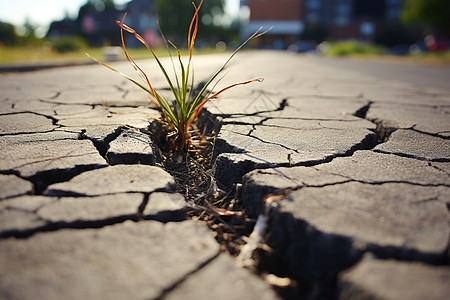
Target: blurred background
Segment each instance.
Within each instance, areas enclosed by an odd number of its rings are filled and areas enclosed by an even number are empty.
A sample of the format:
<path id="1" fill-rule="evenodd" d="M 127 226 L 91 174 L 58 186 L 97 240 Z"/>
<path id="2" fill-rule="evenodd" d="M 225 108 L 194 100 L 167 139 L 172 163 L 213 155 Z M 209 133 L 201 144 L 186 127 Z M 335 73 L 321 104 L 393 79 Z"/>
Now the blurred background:
<path id="1" fill-rule="evenodd" d="M 205 0 L 201 10 L 199 34 L 196 45 L 198 51 L 211 52 L 233 49 L 259 28 L 271 29 L 267 34 L 252 43 L 250 47 L 335 56 L 354 55 L 390 55 L 437 59 L 444 62 L 450 62 L 449 42 L 450 34 L 450 0 Z M 120 57 L 120 39 L 119 27 L 114 23 L 127 13 L 125 23 L 142 35 L 153 48 L 159 49 L 164 47 L 157 20 L 165 37 L 180 47 L 186 47 L 187 30 L 194 11 L 190 0 L 0 0 L 0 63 L 85 58 L 83 53 L 87 50 L 98 57 L 105 56 L 112 60 Z M 148 56 L 138 41 L 131 35 L 126 35 L 126 44 L 136 56 Z"/>

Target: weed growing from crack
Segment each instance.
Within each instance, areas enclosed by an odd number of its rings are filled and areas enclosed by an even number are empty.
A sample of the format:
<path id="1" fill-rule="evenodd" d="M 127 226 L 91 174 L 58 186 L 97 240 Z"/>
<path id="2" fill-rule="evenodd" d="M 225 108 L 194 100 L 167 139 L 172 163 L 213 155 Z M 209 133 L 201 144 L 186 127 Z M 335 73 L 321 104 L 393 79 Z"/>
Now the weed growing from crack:
<path id="1" fill-rule="evenodd" d="M 174 134 L 171 135 L 171 149 L 175 152 L 186 152 L 190 147 L 192 143 L 189 129 L 200 113 L 207 102 L 217 97 L 224 92 L 236 86 L 245 85 L 255 82 L 260 82 L 264 79 L 259 78 L 233 84 L 226 87 L 217 92 L 213 91 L 220 79 L 213 83 L 231 60 L 250 40 L 258 37 L 266 32 L 261 32 L 261 28 L 252 35 L 234 51 L 228 59 L 204 85 L 197 93 L 194 88 L 194 76 L 192 72 L 193 67 L 192 62 L 194 46 L 198 31 L 199 17 L 199 11 L 204 1 L 201 0 L 198 6 L 192 1 L 195 11 L 189 26 L 187 40 L 189 54 L 187 64 L 183 63 L 181 52 L 173 43 L 162 35 L 169 52 L 175 77 L 175 80 L 171 79 L 166 69 L 156 55 L 153 50 L 143 37 L 130 27 L 124 24 L 126 13 L 121 21 L 116 21 L 120 28 L 121 38 L 123 48 L 126 58 L 144 81 L 146 85 L 143 84 L 108 65 L 93 58 L 96 62 L 118 73 L 125 78 L 129 80 L 150 94 L 156 103 L 160 106 L 164 119 L 167 123 Z M 134 35 L 136 39 L 140 42 L 151 52 L 164 76 L 171 91 L 174 99 L 166 99 L 154 89 L 147 75 L 130 56 L 127 51 L 124 40 L 124 31 Z M 179 72 L 177 72 L 177 68 L 169 48 L 169 44 L 174 48 L 177 54 Z M 207 91 L 209 86 L 213 86 L 211 90 Z"/>
<path id="2" fill-rule="evenodd" d="M 215 88 L 220 81 L 219 75 L 233 58 L 249 41 L 266 33 L 259 29 L 239 46 L 213 75 L 213 76 L 197 89 L 194 88 L 193 59 L 194 46 L 198 31 L 199 19 L 199 12 L 204 0 L 200 0 L 198 7 L 193 1 L 194 13 L 189 26 L 187 38 L 188 52 L 187 64 L 182 58 L 181 51 L 161 34 L 168 49 L 174 75 L 172 80 L 167 71 L 148 43 L 134 29 L 124 24 L 126 13 L 120 21 L 115 21 L 120 28 L 122 46 L 126 57 L 144 82 L 143 84 L 110 66 L 91 57 L 96 62 L 116 72 L 150 94 L 156 104 L 161 108 L 163 120 L 152 123 L 157 127 L 150 130 L 153 140 L 157 146 L 156 161 L 175 178 L 179 192 L 183 193 L 191 208 L 189 214 L 191 218 L 204 221 L 216 233 L 216 238 L 230 254 L 236 255 L 240 247 L 245 243 L 243 236 L 250 234 L 254 221 L 247 217 L 232 193 L 227 193 L 218 189 L 215 179 L 211 154 L 214 146 L 214 131 L 207 134 L 200 129 L 204 126 L 195 122 L 203 110 L 204 105 L 231 88 L 256 82 L 261 82 L 263 78 L 258 78 L 233 84 L 214 92 Z M 172 99 L 166 99 L 158 91 L 154 89 L 148 76 L 129 55 L 124 40 L 124 31 L 131 34 L 149 50 L 156 61 L 170 89 Z M 176 57 L 172 57 L 169 45 L 176 51 Z"/>
<path id="3" fill-rule="evenodd" d="M 193 124 L 191 132 L 195 147 L 191 147 L 184 155 L 170 155 L 169 150 L 170 145 L 165 139 L 165 134 L 160 133 L 167 129 L 161 128 L 164 124 L 154 122 L 159 128 L 154 128 L 150 132 L 157 147 L 155 158 L 157 163 L 172 175 L 176 182 L 178 192 L 184 194 L 189 209 L 187 213 L 188 218 L 204 222 L 212 231 L 223 250 L 234 256 L 238 254 L 241 248 L 245 243 L 245 237 L 250 234 L 254 224 L 254 220 L 248 217 L 236 196 L 236 190 L 224 191 L 218 186 L 223 186 L 214 178 L 215 172 L 213 158 L 213 152 L 215 136 L 218 129 L 215 119 L 210 118 L 209 113 L 201 113 L 198 124 Z"/>

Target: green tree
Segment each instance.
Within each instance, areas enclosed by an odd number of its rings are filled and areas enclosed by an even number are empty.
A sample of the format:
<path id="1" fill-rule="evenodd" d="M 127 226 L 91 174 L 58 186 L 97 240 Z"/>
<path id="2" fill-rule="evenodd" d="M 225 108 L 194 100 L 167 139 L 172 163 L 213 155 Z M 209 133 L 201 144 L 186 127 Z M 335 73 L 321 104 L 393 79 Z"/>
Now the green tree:
<path id="1" fill-rule="evenodd" d="M 164 34 L 169 38 L 177 42 L 178 43 L 186 40 L 187 33 L 192 16 L 194 12 L 194 8 L 191 0 L 156 0 L 156 8 L 161 28 Z M 199 31 L 199 36 L 204 37 L 208 32 L 207 27 L 212 26 L 211 22 L 215 16 L 222 14 L 224 11 L 224 0 L 209 0 L 204 2 L 199 13 L 200 18 Z M 197 6 L 201 1 L 195 0 Z"/>
<path id="2" fill-rule="evenodd" d="M 438 33 L 448 36 L 450 36 L 450 19 L 449 15 L 450 11 L 450 0 L 405 0 L 404 7 L 401 17 L 402 17 L 402 20 L 408 23 L 418 22 L 422 22 L 430 26 Z"/>
<path id="3" fill-rule="evenodd" d="M 91 46 L 99 47 L 105 44 L 111 44 L 118 45 L 120 41 L 120 37 L 117 33 L 117 26 L 113 21 L 119 18 L 120 13 L 116 8 L 113 0 L 88 0 L 84 5 L 80 7 L 77 19 L 76 20 L 78 32 L 76 33 L 86 39 Z"/>
<path id="4" fill-rule="evenodd" d="M 80 7 L 78 14 L 77 21 L 81 22 L 83 18 L 87 15 L 92 14 L 98 12 L 102 12 L 106 10 L 111 10 L 115 9 L 114 1 L 112 0 L 88 0 L 85 4 Z"/>
<path id="5" fill-rule="evenodd" d="M 105 10 L 113 9 L 115 7 L 114 2 L 113 0 L 88 0 L 84 5 L 80 7 L 78 18 L 81 18 L 87 14 L 95 12 L 101 12 Z"/>
<path id="6" fill-rule="evenodd" d="M 14 25 L 7 23 L 1 22 L 0 20 L 0 45 L 11 46 L 12 46 L 16 45 L 18 41 L 18 37 L 15 31 L 15 29 Z"/>
<path id="7" fill-rule="evenodd" d="M 35 27 L 27 17 L 24 24 L 24 32 L 23 37 L 26 39 L 31 40 L 35 40 L 36 38 L 36 29 Z"/>

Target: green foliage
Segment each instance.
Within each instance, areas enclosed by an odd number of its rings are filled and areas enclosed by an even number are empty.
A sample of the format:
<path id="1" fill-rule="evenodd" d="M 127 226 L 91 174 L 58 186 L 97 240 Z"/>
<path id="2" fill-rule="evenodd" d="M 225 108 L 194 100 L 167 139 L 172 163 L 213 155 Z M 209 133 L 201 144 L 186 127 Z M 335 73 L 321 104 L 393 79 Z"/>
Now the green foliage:
<path id="1" fill-rule="evenodd" d="M 330 56 L 338 56 L 359 55 L 377 55 L 385 53 L 386 51 L 384 48 L 368 43 L 351 40 L 349 41 L 339 42 L 330 44 L 330 46 L 327 51 L 326 54 Z"/>
<path id="2" fill-rule="evenodd" d="M 409 23 L 422 22 L 431 26 L 440 33 L 450 36 L 450 19 L 449 15 L 450 11 L 450 0 L 405 0 L 404 7 L 401 16 L 403 21 Z"/>
<path id="3" fill-rule="evenodd" d="M 436 52 L 429 52 L 414 54 L 411 55 L 412 58 L 418 58 L 422 61 L 429 62 L 437 64 L 445 63 L 446 64 L 450 64 L 450 50 L 446 50 L 448 51 Z"/>
<path id="4" fill-rule="evenodd" d="M 0 46 L 14 47 L 18 46 L 23 47 L 32 47 L 41 46 L 44 41 L 35 35 L 35 29 L 33 25 L 27 20 L 24 25 L 24 31 L 23 35 L 17 34 L 15 26 L 11 24 L 2 22 L 0 20 Z"/>
<path id="5" fill-rule="evenodd" d="M 88 0 L 84 5 L 80 7 L 78 17 L 80 21 L 85 15 L 90 13 L 102 11 L 115 8 L 114 7 L 114 1 L 112 0 Z"/>
<path id="6" fill-rule="evenodd" d="M 174 41 L 178 42 L 185 39 L 185 29 L 188 28 L 192 5 L 190 0 L 156 0 L 156 9 L 162 31 Z M 224 0 L 207 0 L 202 6 L 202 10 L 199 14 L 199 23 L 200 33 L 204 33 L 208 32 L 206 24 L 203 24 L 203 20 L 204 16 L 208 16 L 211 20 L 216 15 L 223 13 L 224 9 Z M 193 1 L 197 4 L 201 1 L 198 0 Z"/>
<path id="7" fill-rule="evenodd" d="M 35 31 L 37 30 L 33 24 L 32 25 L 29 19 L 27 18 L 24 24 L 24 28 L 25 32 L 24 31 L 23 37 L 26 39 L 32 40 L 36 40 L 37 39 Z"/>
<path id="8" fill-rule="evenodd" d="M 82 50 L 87 48 L 87 44 L 85 40 L 82 38 L 78 36 L 73 36 L 71 37 L 67 36 L 63 36 L 59 38 L 54 42 L 53 43 L 53 47 L 58 53 L 75 52 Z"/>
<path id="9" fill-rule="evenodd" d="M 2 22 L 0 20 L 0 45 L 2 44 L 6 46 L 13 46 L 17 44 L 19 39 L 15 31 L 15 27 L 11 24 Z"/>

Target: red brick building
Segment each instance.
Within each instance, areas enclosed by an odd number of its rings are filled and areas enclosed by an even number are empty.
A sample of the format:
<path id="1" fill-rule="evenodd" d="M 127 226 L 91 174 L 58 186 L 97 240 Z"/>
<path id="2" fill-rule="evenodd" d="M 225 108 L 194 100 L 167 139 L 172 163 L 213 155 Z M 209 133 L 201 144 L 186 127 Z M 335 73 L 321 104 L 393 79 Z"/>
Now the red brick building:
<path id="1" fill-rule="evenodd" d="M 400 12 L 403 4 L 403 0 L 304 0 L 305 10 L 304 18 L 307 30 L 311 24 L 317 25 L 322 27 L 327 31 L 329 36 L 335 40 L 352 38 L 373 40 L 380 31 L 388 25 L 398 25 Z"/>
<path id="2" fill-rule="evenodd" d="M 250 0 L 246 3 L 251 9 L 250 21 L 267 20 L 277 21 L 282 20 L 296 20 L 294 21 L 302 20 L 303 16 L 303 1 L 295 0 Z"/>
<path id="3" fill-rule="evenodd" d="M 298 39 L 304 28 L 303 17 L 303 11 L 304 5 L 303 0 L 249 0 L 245 3 L 250 9 L 250 16 L 249 21 L 243 29 L 242 33 L 243 37 L 247 37 L 257 30 L 261 27 L 265 29 L 272 28 L 264 37 L 260 39 L 261 46 L 264 46 L 281 49 Z"/>
<path id="4" fill-rule="evenodd" d="M 392 44 L 401 43 L 410 32 L 404 29 L 399 19 L 404 0 L 241 0 L 241 5 L 249 6 L 250 14 L 249 20 L 242 30 L 242 36 L 247 37 L 261 27 L 266 29 L 273 27 L 270 32 L 260 39 L 260 46 L 281 49 L 298 40 L 305 39 L 313 39 L 319 41 L 326 39 L 338 40 L 345 39 L 358 39 L 381 42 L 387 44 L 388 40 Z"/>

